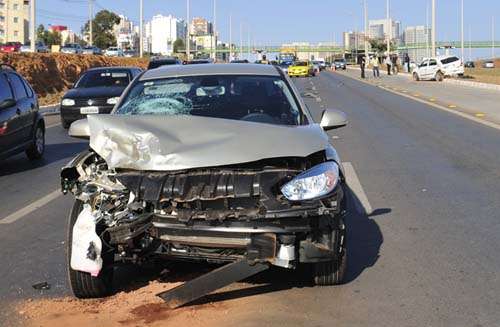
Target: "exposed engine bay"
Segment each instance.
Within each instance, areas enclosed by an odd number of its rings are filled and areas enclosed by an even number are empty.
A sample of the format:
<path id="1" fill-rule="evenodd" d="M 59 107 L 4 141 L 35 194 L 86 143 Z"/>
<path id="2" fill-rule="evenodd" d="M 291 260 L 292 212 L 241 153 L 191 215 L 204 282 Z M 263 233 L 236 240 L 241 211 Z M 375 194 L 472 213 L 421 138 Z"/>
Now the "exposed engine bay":
<path id="1" fill-rule="evenodd" d="M 84 251 L 90 268 L 86 270 L 72 260 L 72 268 L 96 274 L 96 252 L 113 252 L 119 261 L 139 263 L 157 256 L 185 260 L 202 260 L 212 262 L 229 262 L 245 257 L 250 261 L 265 262 L 288 268 L 295 268 L 299 262 L 317 262 L 334 260 L 339 254 L 334 251 L 332 231 L 343 228 L 342 216 L 345 210 L 342 176 L 331 193 L 320 198 L 303 201 L 291 201 L 285 197 L 281 188 L 301 173 L 326 161 L 325 151 L 321 151 L 304 158 L 297 157 L 268 159 L 244 164 L 166 172 L 154 172 L 125 169 L 110 169 L 104 160 L 92 150 L 81 154 L 68 164 L 61 172 L 62 189 L 64 193 L 70 192 L 85 206 L 79 217 L 93 217 L 96 234 L 102 242 L 102 249 L 93 242 L 88 243 L 87 248 L 75 245 L 77 237 L 73 237 L 73 251 Z M 72 232 L 83 233 L 81 238 L 92 239 L 95 235 L 89 236 L 88 231 L 76 230 L 78 222 Z"/>

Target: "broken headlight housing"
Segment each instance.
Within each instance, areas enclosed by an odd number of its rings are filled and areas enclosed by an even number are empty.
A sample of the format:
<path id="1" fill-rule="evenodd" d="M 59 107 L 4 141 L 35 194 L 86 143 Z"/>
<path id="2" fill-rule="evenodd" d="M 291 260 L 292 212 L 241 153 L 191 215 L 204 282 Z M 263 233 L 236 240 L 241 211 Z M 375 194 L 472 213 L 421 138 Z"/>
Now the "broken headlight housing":
<path id="1" fill-rule="evenodd" d="M 339 176 L 339 166 L 334 162 L 326 162 L 313 167 L 298 175 L 284 185 L 281 189 L 282 194 L 290 201 L 299 201 L 315 199 L 326 195 L 333 191 L 338 182 Z"/>

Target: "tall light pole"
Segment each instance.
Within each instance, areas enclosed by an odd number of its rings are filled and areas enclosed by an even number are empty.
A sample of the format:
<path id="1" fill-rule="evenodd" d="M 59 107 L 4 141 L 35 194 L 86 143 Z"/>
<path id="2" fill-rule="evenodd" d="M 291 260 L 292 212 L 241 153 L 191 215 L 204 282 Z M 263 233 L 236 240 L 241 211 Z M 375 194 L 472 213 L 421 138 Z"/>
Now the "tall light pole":
<path id="1" fill-rule="evenodd" d="M 190 0 L 185 1 L 187 2 L 187 25 L 186 44 L 186 59 L 189 60 L 191 51 L 190 50 L 190 28 L 191 30 L 190 21 Z"/>
<path id="2" fill-rule="evenodd" d="M 143 14 L 144 16 L 143 7 L 143 0 L 140 0 L 140 19 L 139 26 L 140 30 L 139 35 L 140 40 L 139 44 L 140 48 L 139 53 L 140 51 L 140 57 L 142 58 L 144 54 L 143 52 L 144 50 L 144 28 L 143 23 L 144 19 Z"/>
<path id="3" fill-rule="evenodd" d="M 36 5 L 35 0 L 31 0 L 30 9 L 30 37 L 31 41 L 30 46 L 31 52 L 34 53 L 36 52 L 36 36 L 35 32 L 36 24 Z"/>
<path id="4" fill-rule="evenodd" d="M 471 30 L 471 25 L 469 25 L 469 61 L 472 61 L 472 47 Z"/>
<path id="5" fill-rule="evenodd" d="M 364 40 L 365 56 L 365 60 L 367 60 L 368 56 L 368 13 L 366 0 L 364 0 L 364 19 L 365 31 Z"/>
<path id="6" fill-rule="evenodd" d="M 387 32 L 386 30 L 387 36 L 387 53 L 390 54 L 390 46 L 392 34 L 391 28 L 390 11 L 390 5 L 389 0 L 387 0 L 386 3 L 386 12 L 387 28 Z"/>
<path id="7" fill-rule="evenodd" d="M 93 46 L 93 0 L 89 0 L 89 46 Z"/>
<path id="8" fill-rule="evenodd" d="M 215 62 L 217 57 L 217 53 L 216 49 L 217 47 L 217 43 L 216 20 L 216 0 L 213 0 L 213 23 L 212 30 L 213 28 L 212 35 L 212 42 L 213 58 Z"/>
<path id="9" fill-rule="evenodd" d="M 242 59 L 243 51 L 243 23 L 240 22 L 240 42 L 239 55 L 239 59 Z"/>
<path id="10" fill-rule="evenodd" d="M 465 51 L 464 48 L 464 0 L 461 0 L 461 56 L 462 64 L 464 61 L 464 56 L 465 58 L 464 51 Z"/>
<path id="11" fill-rule="evenodd" d="M 492 31 L 491 29 L 492 37 L 492 41 L 491 54 L 493 60 L 495 57 L 495 20 L 493 15 L 492 18 Z"/>
<path id="12" fill-rule="evenodd" d="M 430 57 L 429 40 L 429 3 L 427 0 L 426 7 L 426 24 L 425 28 L 426 46 L 426 56 L 424 57 Z M 414 48 L 414 53 L 415 55 L 416 51 Z M 416 58 L 416 55 L 415 56 Z"/>
<path id="13" fill-rule="evenodd" d="M 229 17 L 229 58 L 228 58 L 230 62 L 232 59 L 232 14 L 230 14 Z"/>
<path id="14" fill-rule="evenodd" d="M 432 22 L 431 41 L 431 56 L 436 56 L 436 0 L 432 0 L 432 11 L 431 18 Z"/>

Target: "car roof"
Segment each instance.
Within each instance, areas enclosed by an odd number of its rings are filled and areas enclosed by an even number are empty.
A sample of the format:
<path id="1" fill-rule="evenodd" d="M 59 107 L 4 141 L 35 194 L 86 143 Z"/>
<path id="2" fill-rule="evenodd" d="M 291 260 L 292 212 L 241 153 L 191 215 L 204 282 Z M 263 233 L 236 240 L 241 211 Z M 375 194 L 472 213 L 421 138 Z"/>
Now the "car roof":
<path id="1" fill-rule="evenodd" d="M 135 67 L 117 66 L 106 66 L 104 67 L 98 67 L 90 68 L 85 72 L 91 71 L 108 70 L 124 70 L 135 69 L 139 67 Z"/>
<path id="2" fill-rule="evenodd" d="M 147 71 L 142 75 L 140 80 L 146 80 L 171 77 L 186 76 L 219 75 L 257 75 L 280 76 L 279 71 L 274 67 L 270 65 L 248 64 L 230 65 L 232 64 L 204 64 L 200 65 L 178 65 L 164 66 Z"/>

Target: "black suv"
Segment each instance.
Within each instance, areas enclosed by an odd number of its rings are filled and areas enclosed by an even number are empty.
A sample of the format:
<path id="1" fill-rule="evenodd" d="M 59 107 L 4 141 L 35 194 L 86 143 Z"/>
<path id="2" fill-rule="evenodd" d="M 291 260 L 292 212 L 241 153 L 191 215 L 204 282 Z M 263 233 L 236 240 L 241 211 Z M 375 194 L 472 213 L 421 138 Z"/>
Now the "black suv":
<path id="1" fill-rule="evenodd" d="M 39 112 L 37 96 L 31 87 L 22 76 L 17 73 L 13 67 L 4 64 L 0 64 L 0 160 L 24 151 L 30 160 L 38 159 L 42 157 L 45 149 L 45 123 L 43 117 Z"/>
<path id="2" fill-rule="evenodd" d="M 132 67 L 101 67 L 89 69 L 80 76 L 74 87 L 66 92 L 61 101 L 60 110 L 61 121 L 63 128 L 68 129 L 73 121 L 85 118 L 89 114 L 109 114 L 124 90 L 134 78 L 142 72 L 141 68 Z"/>

